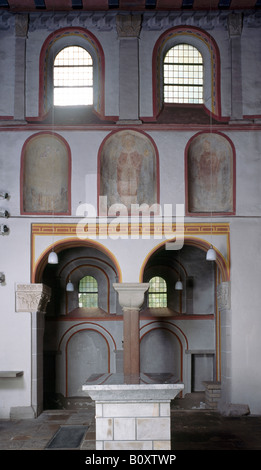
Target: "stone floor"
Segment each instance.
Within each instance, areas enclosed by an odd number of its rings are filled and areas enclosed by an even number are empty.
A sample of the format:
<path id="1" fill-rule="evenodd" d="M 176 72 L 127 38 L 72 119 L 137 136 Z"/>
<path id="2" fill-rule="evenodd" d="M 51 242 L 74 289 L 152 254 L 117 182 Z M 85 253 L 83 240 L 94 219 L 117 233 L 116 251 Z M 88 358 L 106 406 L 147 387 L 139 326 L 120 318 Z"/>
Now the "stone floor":
<path id="1" fill-rule="evenodd" d="M 184 450 L 261 450 L 261 416 L 249 416 L 229 418 L 221 416 L 218 412 L 205 409 L 201 394 L 192 395 L 184 399 L 174 400 L 171 413 L 172 429 L 172 449 L 177 451 Z M 80 449 L 87 451 L 95 450 L 95 423 L 94 404 L 91 402 L 83 407 L 63 410 L 45 410 L 37 419 L 11 420 L 0 420 L 0 450 L 44 450 L 49 442 L 61 425 L 88 425 L 89 427 L 82 442 Z"/>

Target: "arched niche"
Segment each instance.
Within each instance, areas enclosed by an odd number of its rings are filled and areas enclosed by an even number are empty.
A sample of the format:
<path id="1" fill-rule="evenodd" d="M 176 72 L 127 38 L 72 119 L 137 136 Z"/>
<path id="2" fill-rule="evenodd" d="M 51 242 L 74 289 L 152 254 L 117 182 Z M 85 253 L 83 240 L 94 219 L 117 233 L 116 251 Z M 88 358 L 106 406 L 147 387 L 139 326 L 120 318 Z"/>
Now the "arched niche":
<path id="1" fill-rule="evenodd" d="M 77 330 L 73 335 L 71 335 L 66 345 L 66 359 L 65 361 L 67 369 L 66 374 L 66 395 L 70 397 L 82 395 L 82 386 L 92 374 L 103 374 L 109 372 L 109 362 L 110 352 L 108 343 L 105 338 L 101 333 L 90 328 Z"/>
<path id="2" fill-rule="evenodd" d="M 127 214 L 131 212 L 131 206 L 135 204 L 140 205 L 145 204 L 149 207 L 159 202 L 159 173 L 158 154 L 156 146 L 150 137 L 144 133 L 129 129 L 111 133 L 103 142 L 100 148 L 98 163 L 98 195 L 107 198 L 107 207 L 102 207 L 105 211 L 113 207 L 115 208 L 125 206 Z M 101 206 L 98 200 L 98 206 Z"/>
<path id="3" fill-rule="evenodd" d="M 51 298 L 46 313 L 46 317 L 55 317 L 77 319 L 94 317 L 95 318 L 105 317 L 110 314 L 121 313 L 117 298 L 117 294 L 112 285 L 119 279 L 117 267 L 107 253 L 102 251 L 93 243 L 72 243 L 64 245 L 62 250 L 57 250 L 59 262 L 57 265 L 51 265 L 47 263 L 42 268 L 42 272 L 41 277 L 47 285 L 51 288 L 52 292 Z M 86 275 L 94 276 L 98 283 L 98 308 L 79 307 L 79 282 Z M 74 287 L 74 291 L 66 291 L 66 285 L 70 279 Z"/>
<path id="4" fill-rule="evenodd" d="M 21 175 L 20 179 L 21 205 L 21 214 L 59 214 L 70 215 L 71 211 L 71 155 L 69 146 L 65 140 L 59 135 L 55 133 L 45 132 L 35 134 L 28 139 L 24 144 L 21 157 Z"/>
<path id="5" fill-rule="evenodd" d="M 142 336 L 140 346 L 140 370 L 145 373 L 154 374 L 172 375 L 175 377 L 175 381 L 181 381 L 183 373 L 182 368 L 183 351 L 182 344 L 178 336 L 169 328 L 165 326 L 158 326 L 157 327 L 153 326 L 147 333 Z"/>
<path id="6" fill-rule="evenodd" d="M 167 286 L 167 308 L 157 309 L 149 309 L 145 301 L 143 308 L 155 316 L 164 316 L 189 315 L 193 316 L 202 315 L 206 316 L 211 315 L 215 312 L 215 287 L 216 267 L 215 263 L 211 263 L 206 260 L 206 252 L 196 245 L 185 244 L 181 250 L 166 250 L 164 245 L 155 250 L 148 259 L 144 267 L 143 278 L 143 282 L 148 282 L 151 277 L 156 276 L 161 276 L 165 279 Z M 176 282 L 180 279 L 183 285 L 183 290 L 175 290 Z"/>
<path id="7" fill-rule="evenodd" d="M 189 142 L 186 148 L 186 210 L 188 214 L 198 215 L 215 213 L 216 214 L 235 214 L 235 153 L 233 144 L 226 136 L 216 132 L 202 132 L 193 137 Z"/>

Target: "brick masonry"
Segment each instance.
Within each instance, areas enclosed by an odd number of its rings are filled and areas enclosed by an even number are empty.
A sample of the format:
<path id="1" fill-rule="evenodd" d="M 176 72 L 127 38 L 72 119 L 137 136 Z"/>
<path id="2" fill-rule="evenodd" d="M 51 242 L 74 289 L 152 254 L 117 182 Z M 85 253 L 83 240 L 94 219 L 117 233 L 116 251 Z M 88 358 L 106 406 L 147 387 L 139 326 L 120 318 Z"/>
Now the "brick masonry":
<path id="1" fill-rule="evenodd" d="M 217 409 L 218 403 L 220 399 L 221 395 L 221 383 L 219 382 L 203 382 L 203 383 L 205 387 L 205 398 L 206 408 L 211 409 Z"/>

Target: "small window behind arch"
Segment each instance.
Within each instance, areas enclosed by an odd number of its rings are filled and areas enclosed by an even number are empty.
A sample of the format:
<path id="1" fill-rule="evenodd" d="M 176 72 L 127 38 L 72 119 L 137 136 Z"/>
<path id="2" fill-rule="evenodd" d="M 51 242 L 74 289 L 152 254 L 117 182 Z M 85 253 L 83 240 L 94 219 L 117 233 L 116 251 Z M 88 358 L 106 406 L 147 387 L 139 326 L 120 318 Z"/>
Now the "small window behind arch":
<path id="1" fill-rule="evenodd" d="M 180 44 L 170 48 L 164 59 L 164 102 L 169 103 L 181 103 L 198 104 L 203 103 L 203 61 L 202 56 L 196 48 L 188 44 Z"/>
<path id="2" fill-rule="evenodd" d="M 160 308 L 167 307 L 167 288 L 166 281 L 162 278 L 158 276 L 157 276 L 150 279 L 149 283 L 148 300 L 148 304 L 149 308 Z"/>
<path id="3" fill-rule="evenodd" d="M 91 105 L 93 104 L 93 61 L 91 55 L 84 48 L 77 46 L 69 46 L 61 50 L 56 56 L 54 62 L 54 106 L 68 106 Z"/>
<path id="4" fill-rule="evenodd" d="M 85 276 L 80 280 L 79 285 L 79 291 L 78 295 L 79 307 L 89 308 L 93 308 L 98 307 L 98 284 L 96 280 L 93 276 Z"/>

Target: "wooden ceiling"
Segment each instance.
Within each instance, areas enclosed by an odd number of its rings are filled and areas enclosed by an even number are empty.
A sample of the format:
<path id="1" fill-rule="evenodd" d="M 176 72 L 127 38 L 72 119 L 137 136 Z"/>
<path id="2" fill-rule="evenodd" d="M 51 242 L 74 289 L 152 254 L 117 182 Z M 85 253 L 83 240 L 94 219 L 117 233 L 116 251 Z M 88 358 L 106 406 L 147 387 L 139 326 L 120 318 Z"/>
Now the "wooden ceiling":
<path id="1" fill-rule="evenodd" d="M 261 0 L 0 0 L 0 10 L 7 10 L 11 12 L 29 12 L 42 10 L 43 11 L 70 11 L 76 9 L 86 11 L 103 11 L 114 10 L 141 11 L 154 10 L 158 11 L 192 10 L 218 10 L 227 9 L 231 10 L 261 8 Z"/>

